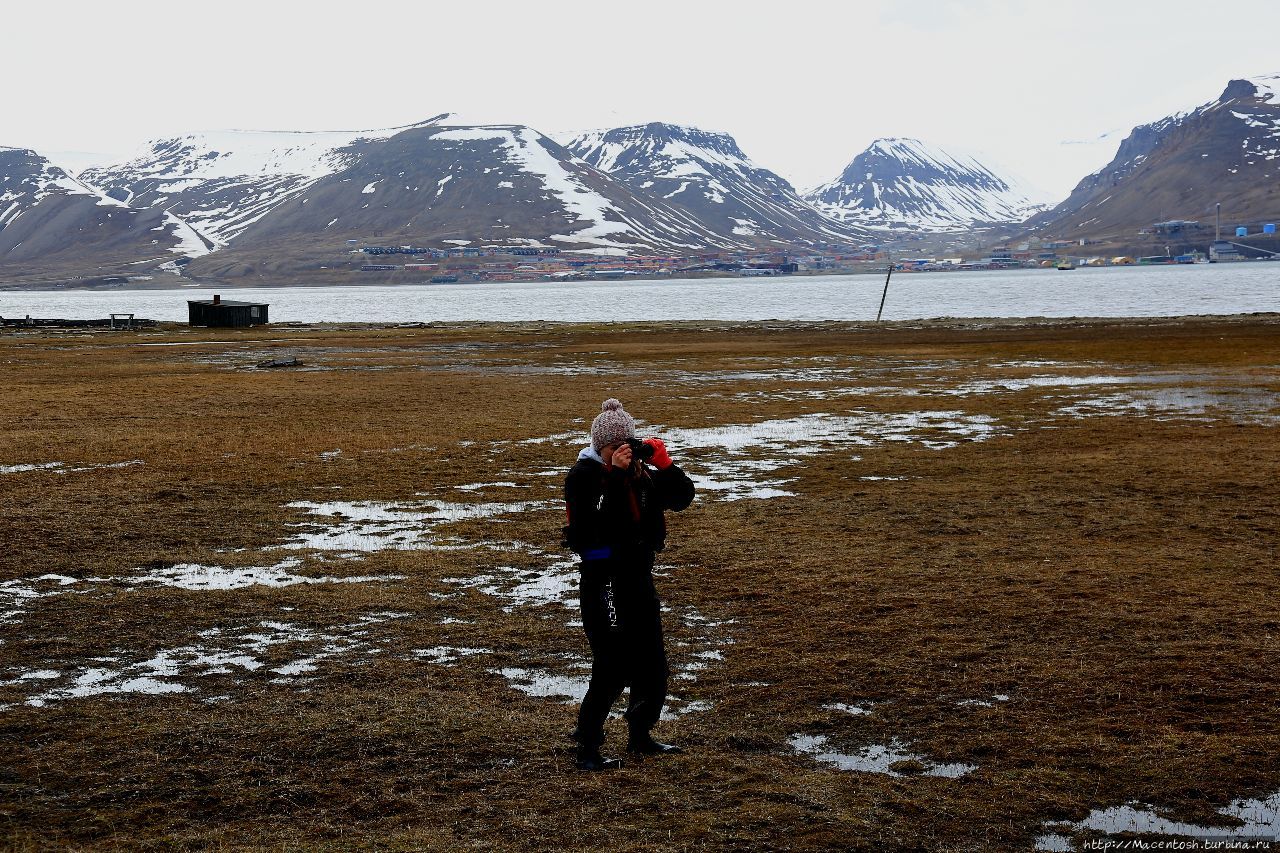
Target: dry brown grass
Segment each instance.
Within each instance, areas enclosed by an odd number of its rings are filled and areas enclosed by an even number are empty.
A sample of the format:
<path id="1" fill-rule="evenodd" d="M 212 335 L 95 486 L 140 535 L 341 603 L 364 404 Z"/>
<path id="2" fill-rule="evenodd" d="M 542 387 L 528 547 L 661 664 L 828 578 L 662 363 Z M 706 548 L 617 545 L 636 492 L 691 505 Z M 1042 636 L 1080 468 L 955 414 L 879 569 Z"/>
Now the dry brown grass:
<path id="1" fill-rule="evenodd" d="M 308 562 L 307 572 L 407 575 L 403 582 L 193 592 L 117 584 L 41 599 L 0 632 L 0 682 L 23 669 L 57 669 L 123 651 L 139 656 L 191 642 L 198 632 L 278 618 L 324 631 L 385 610 L 408 615 L 377 625 L 373 652 L 334 657 L 296 683 L 215 675 L 192 680 L 189 694 L 103 696 L 0 710 L 0 831 L 10 848 L 457 849 L 704 849 L 1027 850 L 1044 822 L 1138 799 L 1204 823 L 1227 801 L 1280 789 L 1280 713 L 1276 693 L 1280 441 L 1274 427 L 1132 416 L 1071 420 L 1043 390 L 925 400 L 882 391 L 833 400 L 779 396 L 797 383 L 712 376 L 694 384 L 670 382 L 669 371 L 737 371 L 828 357 L 866 370 L 914 364 L 944 384 L 1038 371 L 992 366 L 1018 358 L 1105 363 L 1107 372 L 1212 371 L 1226 385 L 1246 378 L 1277 391 L 1280 327 L 1268 319 L 969 325 L 656 324 L 622 327 L 464 325 L 406 329 L 325 328 L 1 337 L 0 462 L 146 463 L 126 468 L 0 475 L 0 581 L 56 573 L 79 578 L 128 576 L 147 566 L 190 562 L 253 565 L 305 515 L 284 505 L 297 500 L 389 500 L 571 463 L 564 446 L 508 443 L 582 428 L 606 395 L 619 394 L 632 412 L 673 427 L 741 423 L 853 408 L 876 412 L 957 409 L 998 418 L 1006 434 L 938 452 L 905 442 L 828 452 L 787 471 L 795 497 L 699 504 L 673 521 L 664 600 L 729 624 L 723 659 L 676 689 L 715 708 L 663 724 L 662 734 L 689 747 L 685 755 L 596 776 L 573 772 L 564 739 L 574 708 L 516 692 L 489 670 L 500 666 L 551 667 L 586 648 L 559 604 L 502 614 L 495 598 L 445 582 L 501 563 L 536 568 L 535 557 L 467 551 L 379 551 L 358 562 Z M 841 748 L 898 738 L 934 760 L 979 765 L 960 780 L 834 771 L 787 748 L 793 733 L 823 734 Z M 555 550 L 562 513 L 553 504 L 503 523 L 463 522 L 448 531 L 474 540 L 497 535 Z M 414 659 L 409 651 L 441 644 L 487 647 L 493 655 L 449 668 Z M 240 370 L 271 350 L 294 351 L 315 370 Z M 676 664 L 699 639 L 689 624 L 668 619 L 669 645 Z M 887 372 L 856 384 L 913 386 L 919 375 Z M 874 701 L 874 714 L 850 717 L 823 704 Z M 530 499 L 554 499 L 553 478 L 531 478 Z M 1012 698 L 992 707 L 957 707 L 1000 692 Z M 563 365 L 598 367 L 601 373 L 528 372 Z M 21 700 L 17 687 L 0 688 L 0 702 Z M 196 346 L 138 347 L 167 338 Z M 263 658 L 272 667 L 290 657 L 274 649 Z"/>

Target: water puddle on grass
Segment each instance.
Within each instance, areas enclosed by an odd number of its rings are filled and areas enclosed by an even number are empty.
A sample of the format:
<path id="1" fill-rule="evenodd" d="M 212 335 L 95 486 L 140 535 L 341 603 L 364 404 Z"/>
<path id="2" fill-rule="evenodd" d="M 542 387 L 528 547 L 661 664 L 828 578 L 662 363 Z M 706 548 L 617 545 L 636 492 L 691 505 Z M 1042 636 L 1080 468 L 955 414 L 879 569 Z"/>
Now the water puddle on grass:
<path id="1" fill-rule="evenodd" d="M 371 613 L 347 624 L 323 630 L 285 622 L 265 621 L 237 629 L 214 628 L 199 632 L 193 644 L 159 650 L 146 659 L 128 658 L 122 653 L 92 659 L 93 666 L 78 664 L 69 667 L 23 672 L 0 679 L 0 711 L 21 704 L 38 707 L 65 700 L 115 694 L 160 694 L 193 692 L 199 690 L 192 680 L 221 675 L 240 681 L 252 676 L 276 683 L 293 683 L 296 676 L 314 672 L 327 660 L 368 657 L 381 651 L 366 638 L 368 627 L 409 616 L 398 612 Z M 271 666 L 264 656 L 275 649 L 289 649 L 292 660 Z M 22 689 L 36 684 L 38 680 L 43 688 L 33 694 Z"/>
<path id="2" fill-rule="evenodd" d="M 1057 410 L 1054 414 L 1079 419 L 1110 416 L 1143 416 L 1159 421 L 1186 420 L 1205 422 L 1224 420 L 1237 424 L 1271 426 L 1280 424 L 1280 393 L 1266 388 L 1218 388 L 1173 387 L 1157 389 L 1143 389 L 1086 398 Z"/>
<path id="3" fill-rule="evenodd" d="M 1154 381 L 1151 377 L 1136 377 L 1120 375 L 1099 375 L 1085 376 L 1055 375 L 1053 376 L 1036 376 L 1021 378 L 1006 378 L 975 380 L 962 383 L 953 387 L 930 389 L 924 393 L 948 396 L 969 396 L 1013 392 L 1043 388 L 1071 388 L 1144 383 Z"/>
<path id="4" fill-rule="evenodd" d="M 894 738 L 887 744 L 872 744 L 851 753 L 842 753 L 828 748 L 828 739 L 824 736 L 818 736 L 797 734 L 790 737 L 789 744 L 796 753 L 813 757 L 817 761 L 842 770 L 882 774 L 898 777 L 913 776 L 927 776 L 955 778 L 965 775 L 977 769 L 975 765 L 957 763 L 953 764 L 938 764 L 923 756 L 909 752 L 901 742 Z"/>
<path id="5" fill-rule="evenodd" d="M 1264 800 L 1244 798 L 1236 800 L 1217 812 L 1224 818 L 1223 825 L 1211 826 L 1186 823 L 1163 816 L 1150 806 L 1134 803 L 1093 811 L 1080 822 L 1051 822 L 1045 825 L 1047 832 L 1036 839 L 1035 849 L 1042 851 L 1075 851 L 1078 843 L 1085 849 L 1102 849 L 1108 840 L 1114 850 L 1120 841 L 1112 837 L 1124 834 L 1221 842 L 1219 849 L 1271 849 L 1267 847 L 1242 847 L 1239 843 L 1263 841 L 1273 842 L 1280 837 L 1280 791 Z M 1107 836 L 1106 840 L 1098 839 L 1098 835 Z M 1194 849 L 1212 849 L 1206 846 Z"/>

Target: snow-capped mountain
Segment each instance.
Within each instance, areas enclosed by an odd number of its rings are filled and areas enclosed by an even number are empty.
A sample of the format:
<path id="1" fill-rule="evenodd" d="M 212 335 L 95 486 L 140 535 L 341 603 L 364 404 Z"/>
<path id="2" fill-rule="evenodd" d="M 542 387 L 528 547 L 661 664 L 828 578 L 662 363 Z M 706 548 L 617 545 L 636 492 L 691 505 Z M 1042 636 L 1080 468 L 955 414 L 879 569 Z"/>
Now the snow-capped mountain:
<path id="1" fill-rule="evenodd" d="M 803 200 L 786 180 L 749 160 L 731 135 L 665 123 L 652 123 L 576 134 L 566 140 L 566 147 L 589 164 L 627 183 L 634 190 L 684 210 L 718 234 L 724 244 L 744 246 L 840 244 L 866 237 L 863 231 L 829 219 Z"/>
<path id="2" fill-rule="evenodd" d="M 0 262 L 7 275 L 32 275 L 92 256 L 101 264 L 150 258 L 158 262 L 174 261 L 175 253 L 193 255 L 205 250 L 200 240 L 181 221 L 160 209 L 149 210 L 133 209 L 73 177 L 30 149 L 0 147 Z"/>
<path id="3" fill-rule="evenodd" d="M 721 244 L 718 235 L 684 210 L 633 192 L 626 184 L 580 160 L 550 138 L 529 127 L 517 125 L 458 126 L 432 125 L 408 129 L 382 140 L 364 142 L 345 151 L 351 155 L 338 170 L 317 179 L 272 205 L 220 250 L 192 265 L 194 274 L 243 275 L 303 268 L 352 240 L 440 248 L 499 246 L 547 247 L 567 251 L 645 254 L 657 251 L 685 254 Z"/>
<path id="4" fill-rule="evenodd" d="M 1251 225 L 1265 218 L 1272 222 L 1280 217 L 1280 73 L 1230 81 L 1219 98 L 1187 111 L 1135 127 L 1122 143 L 1111 163 L 1083 179 L 1065 201 L 1027 222 L 1034 234 L 1065 239 L 1129 240 L 1155 223 L 1178 219 L 1202 222 L 1204 234 L 1196 239 L 1201 243 L 1211 238 L 1215 206 L 1221 202 L 1223 223 Z"/>
<path id="5" fill-rule="evenodd" d="M 853 159 L 838 178 L 805 194 L 805 199 L 832 218 L 873 228 L 935 232 L 962 231 L 1022 221 L 1047 207 L 1049 200 L 1044 194 L 988 166 L 972 156 L 952 153 L 911 138 L 881 138 Z"/>
<path id="6" fill-rule="evenodd" d="M 320 180 L 357 162 L 364 147 L 400 133 L 407 127 L 376 130 L 307 132 L 238 130 L 197 133 L 155 141 L 139 157 L 122 164 L 88 169 L 79 177 L 134 208 L 160 207 L 184 219 L 214 247 L 223 247 L 282 202 L 295 197 Z M 441 119 L 441 115 L 413 127 L 427 126 Z"/>

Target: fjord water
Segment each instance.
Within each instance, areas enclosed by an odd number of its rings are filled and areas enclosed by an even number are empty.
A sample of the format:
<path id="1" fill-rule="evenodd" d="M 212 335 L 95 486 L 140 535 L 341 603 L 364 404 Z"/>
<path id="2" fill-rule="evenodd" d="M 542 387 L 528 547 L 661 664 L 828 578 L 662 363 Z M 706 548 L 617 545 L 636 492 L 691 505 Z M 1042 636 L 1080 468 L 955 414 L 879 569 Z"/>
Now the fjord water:
<path id="1" fill-rule="evenodd" d="M 427 285 L 248 288 L 184 287 L 160 290 L 0 291 L 0 316 L 84 319 L 121 311 L 161 321 L 186 321 L 188 299 L 207 299 L 216 290 L 226 299 L 268 302 L 273 322 L 563 321 L 568 322 L 696 320 L 873 320 L 880 302 L 884 275 L 806 276 L 802 277 L 639 281 L 548 282 Z M 886 321 L 949 317 L 1125 317 L 1255 313 L 1280 311 L 1280 263 L 1255 262 L 1234 264 L 937 273 L 895 273 L 882 314 Z"/>

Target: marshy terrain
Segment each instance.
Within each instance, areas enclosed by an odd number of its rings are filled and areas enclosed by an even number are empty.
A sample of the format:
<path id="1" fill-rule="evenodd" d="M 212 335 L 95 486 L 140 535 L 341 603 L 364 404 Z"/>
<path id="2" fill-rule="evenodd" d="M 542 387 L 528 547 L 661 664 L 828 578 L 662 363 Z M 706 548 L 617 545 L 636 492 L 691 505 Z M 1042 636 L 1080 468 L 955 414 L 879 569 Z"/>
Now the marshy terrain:
<path id="1" fill-rule="evenodd" d="M 636 849 L 1072 850 L 1105 834 L 1276 836 L 1280 829 L 1280 483 L 1280 317 L 1116 321 L 555 325 L 321 326 L 99 333 L 14 332 L 0 338 L 0 833 L 7 848 Z M 567 737 L 590 664 L 576 609 L 576 562 L 560 545 L 562 482 L 604 397 L 617 396 L 700 485 L 694 506 L 669 518 L 669 548 L 658 557 L 673 697 L 657 734 L 688 751 L 595 775 L 575 771 Z M 613 719 L 607 749 L 621 749 L 625 726 Z"/>

